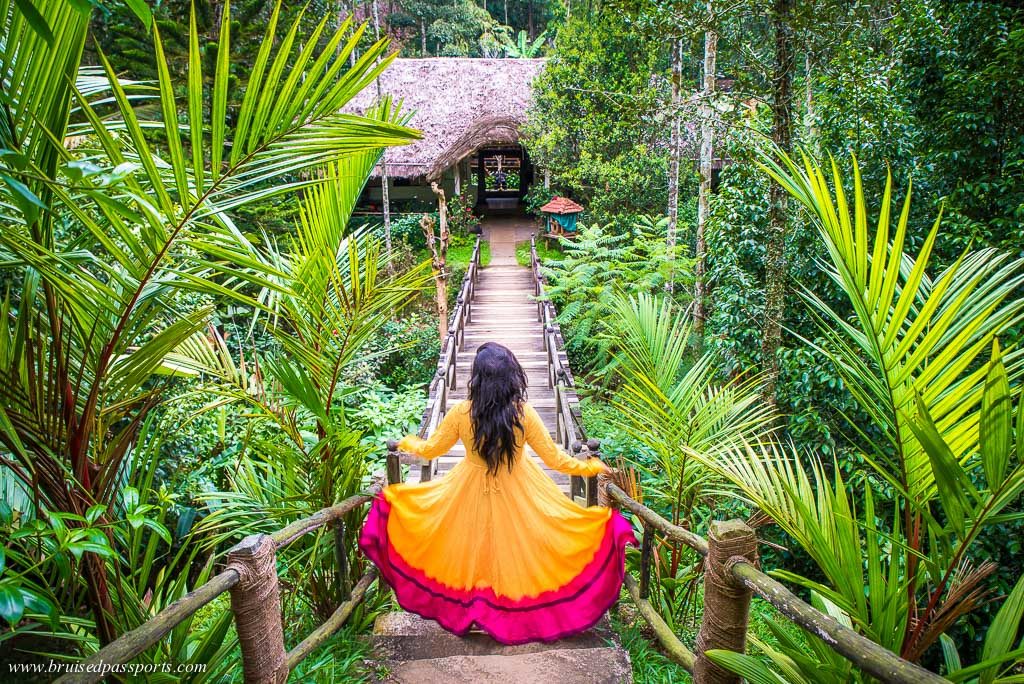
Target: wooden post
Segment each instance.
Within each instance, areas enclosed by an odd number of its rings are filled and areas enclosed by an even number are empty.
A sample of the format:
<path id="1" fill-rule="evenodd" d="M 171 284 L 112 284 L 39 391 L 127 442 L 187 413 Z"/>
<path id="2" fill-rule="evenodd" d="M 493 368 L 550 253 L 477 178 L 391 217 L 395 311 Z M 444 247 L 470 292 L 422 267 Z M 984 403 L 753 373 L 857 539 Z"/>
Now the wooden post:
<path id="1" fill-rule="evenodd" d="M 387 449 L 388 451 L 386 461 L 387 485 L 401 483 L 402 479 L 401 465 L 398 450 L 398 442 L 395 440 L 387 440 Z"/>
<path id="2" fill-rule="evenodd" d="M 336 570 L 336 583 L 339 601 L 351 593 L 351 584 L 349 574 L 347 551 L 347 547 L 345 541 L 345 525 L 343 520 L 340 519 L 333 522 L 331 526 L 333 535 Z"/>
<path id="3" fill-rule="evenodd" d="M 644 599 L 648 599 L 650 591 L 651 569 L 653 553 L 654 535 L 654 531 L 652 527 L 645 524 L 643 527 L 643 535 L 642 539 L 639 594 L 640 598 Z"/>
<path id="4" fill-rule="evenodd" d="M 584 484 L 587 506 L 596 506 L 598 503 L 598 485 L 597 476 L 587 477 Z M 589 439 L 587 442 L 589 456 L 595 458 L 599 458 L 600 441 L 596 439 Z"/>
<path id="5" fill-rule="evenodd" d="M 446 347 L 450 344 L 451 352 L 449 357 L 450 361 L 449 367 L 446 370 L 445 381 L 448 385 L 449 391 L 456 389 L 456 363 L 458 347 L 455 327 L 448 330 L 448 340 Z M 455 326 L 459 327 L 460 323 L 455 320 Z"/>
<path id="6" fill-rule="evenodd" d="M 739 557 L 754 563 L 757 558 L 757 541 L 755 532 L 742 520 L 713 521 L 709 527 L 708 552 L 705 561 L 705 585 L 703 617 L 696 641 L 696 661 L 694 667 L 694 681 L 703 684 L 740 684 L 740 677 L 718 667 L 705 656 L 706 650 L 721 649 L 744 653 L 752 592 L 731 574 L 732 559 Z"/>
<path id="7" fill-rule="evenodd" d="M 585 486 L 583 476 L 573 475 L 570 478 L 570 497 L 577 503 L 581 505 L 586 505 L 585 500 Z M 569 445 L 573 457 L 578 459 L 584 445 L 580 441 L 576 440 Z M 560 408 L 556 405 L 556 422 L 560 423 L 562 414 Z M 573 438 L 571 435 L 566 434 L 565 437 L 566 442 Z M 556 391 L 556 397 L 560 396 Z"/>
<path id="8" fill-rule="evenodd" d="M 287 658 L 284 645 L 279 585 L 276 567 L 276 544 L 269 535 L 255 534 L 247 537 L 229 551 L 226 566 L 237 571 L 240 580 L 230 591 L 231 605 L 240 646 L 244 680 L 248 684 L 280 684 L 285 682 L 288 675 Z"/>

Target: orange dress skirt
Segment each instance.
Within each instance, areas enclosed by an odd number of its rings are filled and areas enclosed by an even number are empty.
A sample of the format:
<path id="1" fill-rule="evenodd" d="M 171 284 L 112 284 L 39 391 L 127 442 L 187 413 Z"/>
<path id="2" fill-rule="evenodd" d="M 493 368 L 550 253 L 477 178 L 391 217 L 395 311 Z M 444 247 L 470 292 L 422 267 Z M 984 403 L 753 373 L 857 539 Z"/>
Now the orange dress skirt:
<path id="1" fill-rule="evenodd" d="M 560 452 L 531 405 L 524 405 L 523 430 L 517 442 L 517 456 L 511 471 L 505 467 L 493 476 L 474 449 L 468 401 L 452 408 L 429 440 L 406 436 L 398 448 L 430 459 L 448 452 L 459 438 L 466 445 L 466 457 L 444 477 L 424 483 L 390 485 L 375 499 L 360 537 L 360 548 L 377 566 L 404 609 L 435 621 L 458 635 L 477 627 L 505 644 L 557 640 L 591 628 L 618 598 L 623 580 L 625 545 L 637 543 L 631 525 L 616 511 L 602 507 L 582 507 L 569 499 L 523 450 L 527 444 L 552 468 L 571 475 L 592 476 L 604 469 L 599 460 L 581 461 Z"/>

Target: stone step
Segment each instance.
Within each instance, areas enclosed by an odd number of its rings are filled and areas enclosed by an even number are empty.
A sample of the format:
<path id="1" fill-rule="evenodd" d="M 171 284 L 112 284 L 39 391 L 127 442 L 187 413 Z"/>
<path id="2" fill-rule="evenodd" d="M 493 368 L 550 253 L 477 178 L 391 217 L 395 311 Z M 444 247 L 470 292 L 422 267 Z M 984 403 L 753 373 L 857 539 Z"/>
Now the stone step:
<path id="1" fill-rule="evenodd" d="M 436 622 L 406 612 L 388 612 L 381 615 L 375 620 L 371 642 L 377 655 L 393 660 L 412 660 L 433 659 L 450 655 L 517 655 L 554 650 L 602 648 L 608 646 L 614 635 L 605 620 L 589 631 L 559 641 L 555 644 L 532 643 L 510 646 L 499 643 L 483 632 L 471 631 L 462 638 L 445 630 Z"/>
<path id="2" fill-rule="evenodd" d="M 439 658 L 386 662 L 387 677 L 381 681 L 396 684 L 531 684 L 542 682 L 547 684 L 628 684 L 632 682 L 629 654 L 620 648 L 604 647 L 600 648 L 557 649 L 514 655 L 458 655 Z"/>

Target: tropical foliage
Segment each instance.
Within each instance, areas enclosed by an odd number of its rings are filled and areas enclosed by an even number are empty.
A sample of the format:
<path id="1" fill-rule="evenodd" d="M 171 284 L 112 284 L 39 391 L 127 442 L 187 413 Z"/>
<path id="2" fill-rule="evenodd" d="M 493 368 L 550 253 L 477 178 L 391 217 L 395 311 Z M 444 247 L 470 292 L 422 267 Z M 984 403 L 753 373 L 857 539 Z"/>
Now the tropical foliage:
<path id="1" fill-rule="evenodd" d="M 278 30 L 279 8 L 272 13 L 246 89 L 239 94 L 229 70 L 232 49 L 230 4 L 223 7 L 214 62 L 203 58 L 192 14 L 187 79 L 177 84 L 167 68 L 160 27 L 151 26 L 158 81 L 148 88 L 119 78 L 104 54 L 98 54 L 100 69 L 80 67 L 91 13 L 73 4 L 48 1 L 26 15 L 26 3 L 2 2 L 0 12 L 7 27 L 2 44 L 5 125 L 0 132 L 3 229 L 0 242 L 6 289 L 0 334 L 2 480 L 18 510 L 6 507 L 2 518 L 12 533 L 1 562 L 4 617 L 14 626 L 24 617 L 45 618 L 91 648 L 86 625 L 102 643 L 130 628 L 207 576 L 212 567 L 190 542 L 167 554 L 190 530 L 180 517 L 176 542 L 170 533 L 172 501 L 152 479 L 159 449 L 155 420 L 176 377 L 202 375 L 249 389 L 245 398 L 272 416 L 302 455 L 346 453 L 359 438 L 338 431 L 330 414 L 340 370 L 353 361 L 372 334 L 416 291 L 423 277 L 419 271 L 384 279 L 376 244 L 346 230 L 352 205 L 382 148 L 416 138 L 398 111 L 385 101 L 362 117 L 338 112 L 390 62 L 383 39 L 353 56 L 365 29 L 348 23 L 329 30 L 326 17 L 300 42 L 297 21 Z M 234 209 L 302 189 L 308 194 L 293 249 L 259 248 L 230 217 Z M 226 298 L 248 305 L 280 344 L 275 359 L 234 359 L 211 322 L 216 302 Z M 166 657 L 219 659 L 228 619 L 205 625 L 206 645 L 196 650 L 184 624 Z M 359 487 L 363 469 L 334 456 L 323 459 L 320 501 Z M 74 609 L 84 601 L 91 608 L 92 620 L 84 623 Z M 302 409 L 313 409 L 311 443 Z M 195 562 L 203 569 L 199 576 L 179 573 Z"/>
<path id="2" fill-rule="evenodd" d="M 927 272 L 930 253 L 941 224 L 938 220 L 916 255 L 905 252 L 905 237 L 911 206 L 908 192 L 899 213 L 891 209 L 891 185 L 885 186 L 873 239 L 868 224 L 869 209 L 855 162 L 853 195 L 849 195 L 834 164 L 831 191 L 823 170 L 807 158 L 801 165 L 782 155 L 765 157 L 766 170 L 812 213 L 829 257 L 827 271 L 849 297 L 854 316 L 849 320 L 808 290 L 803 296 L 822 328 L 824 354 L 831 359 L 861 408 L 871 416 L 874 434 L 852 423 L 871 474 L 860 511 L 838 469 L 831 476 L 821 460 L 783 447 L 740 445 L 707 457 L 704 461 L 740 488 L 742 495 L 772 518 L 809 554 L 826 580 L 822 582 L 780 570 L 779 575 L 808 588 L 831 613 L 902 657 L 917 662 L 961 617 L 982 605 L 990 591 L 984 583 L 998 565 L 971 552 L 983 529 L 1005 519 L 1002 513 L 1024 493 L 1024 454 L 1013 440 L 1015 412 L 1020 440 L 1019 393 L 1011 392 L 1009 378 L 1019 373 L 1019 354 L 1003 355 L 996 338 L 1017 322 L 1023 304 L 1011 295 L 1020 284 L 1021 262 L 990 249 L 967 253 L 932 281 Z M 989 682 L 1021 653 L 1014 650 L 1013 637 L 1022 616 L 1018 587 L 990 627 L 979 659 L 986 665 L 970 672 Z M 821 681 L 821 666 L 795 660 L 793 643 L 764 650 L 775 664 L 787 663 L 788 681 Z M 851 665 L 812 641 L 810 648 L 815 659 L 828 664 L 830 681 L 850 681 Z M 949 674 L 960 669 L 957 651 L 947 636 L 944 647 Z M 750 669 L 754 662 L 721 655 L 720 660 Z"/>

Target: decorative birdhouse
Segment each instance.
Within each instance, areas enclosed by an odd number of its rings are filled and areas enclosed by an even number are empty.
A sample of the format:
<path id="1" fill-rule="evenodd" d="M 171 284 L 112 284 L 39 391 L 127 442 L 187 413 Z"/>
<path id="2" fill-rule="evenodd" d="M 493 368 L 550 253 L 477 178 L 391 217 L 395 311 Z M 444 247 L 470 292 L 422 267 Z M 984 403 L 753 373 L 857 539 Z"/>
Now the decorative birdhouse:
<path id="1" fill-rule="evenodd" d="M 577 228 L 577 216 L 584 210 L 582 206 L 567 198 L 559 196 L 554 198 L 540 209 L 545 218 L 546 233 L 551 236 L 568 237 L 574 236 Z"/>

